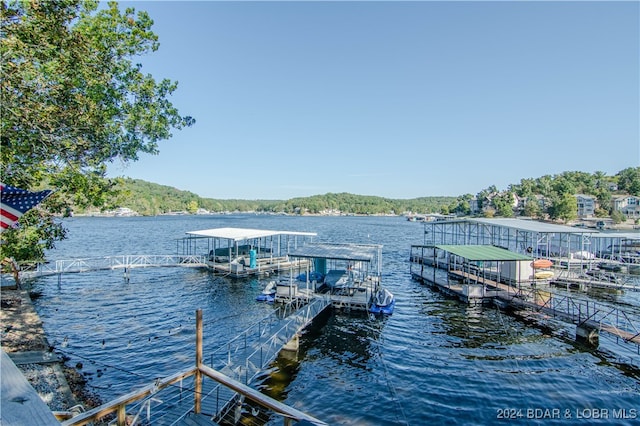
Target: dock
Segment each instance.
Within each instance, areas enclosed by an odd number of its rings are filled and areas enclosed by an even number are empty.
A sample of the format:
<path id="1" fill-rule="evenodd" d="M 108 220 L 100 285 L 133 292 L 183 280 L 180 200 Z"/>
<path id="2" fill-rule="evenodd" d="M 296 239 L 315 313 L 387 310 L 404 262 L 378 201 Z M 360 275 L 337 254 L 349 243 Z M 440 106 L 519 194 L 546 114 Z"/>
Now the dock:
<path id="1" fill-rule="evenodd" d="M 276 301 L 307 300 L 317 297 L 327 297 L 334 308 L 347 310 L 366 311 L 370 308 L 374 295 L 381 287 L 382 246 L 370 244 L 343 244 L 311 243 L 291 251 L 289 257 L 302 265 L 306 265 L 300 275 L 289 274 L 287 279 L 278 283 L 276 297 Z"/>
<path id="2" fill-rule="evenodd" d="M 215 272 L 235 278 L 278 273 L 295 269 L 302 270 L 307 266 L 304 261 L 292 261 L 289 257 L 289 252 L 310 242 L 318 234 L 311 232 L 284 231 L 253 229 L 249 228 L 231 228 L 227 227 L 192 231 L 187 232 L 187 237 L 179 240 L 178 245 L 181 249 L 183 255 L 193 255 L 204 256 L 204 264 Z"/>
<path id="3" fill-rule="evenodd" d="M 217 349 L 204 355 L 202 345 L 202 311 L 196 313 L 196 354 L 194 367 L 154 381 L 146 386 L 93 409 L 63 420 L 61 424 L 68 426 L 88 424 L 107 416 L 114 417 L 117 425 L 135 424 L 144 417 L 155 425 L 209 425 L 271 422 L 279 416 L 285 425 L 300 424 L 325 425 L 322 421 L 264 395 L 251 387 L 257 379 L 266 373 L 278 355 L 297 351 L 299 338 L 304 329 L 329 308 L 368 312 L 377 291 L 381 289 L 382 246 L 369 244 L 325 244 L 297 241 L 298 237 L 309 238 L 313 233 L 290 233 L 283 239 L 282 232 L 224 228 L 205 232 L 197 231 L 198 236 L 187 238 L 184 242 L 190 252 L 205 241 L 208 254 L 204 257 L 191 253 L 174 256 L 124 256 L 56 262 L 41 269 L 40 274 L 55 274 L 120 269 L 125 272 L 138 267 L 171 266 L 206 267 L 223 274 L 239 278 L 254 274 L 280 274 L 275 301 L 280 305 L 274 313 Z M 23 362 L 42 358 L 42 353 L 23 354 Z M 224 236 L 228 247 L 218 247 L 215 239 Z"/>
<path id="4" fill-rule="evenodd" d="M 493 304 L 504 310 L 536 312 L 571 323 L 576 324 L 576 338 L 598 347 L 600 332 L 605 332 L 621 343 L 634 343 L 640 355 L 640 316 L 617 307 L 577 297 L 557 294 L 537 287 L 544 283 L 549 287 L 551 283 L 549 279 L 537 280 L 532 258 L 500 248 L 492 246 L 464 245 L 430 245 L 428 246 L 412 246 L 410 270 L 413 279 L 428 284 L 440 292 L 470 304 Z"/>

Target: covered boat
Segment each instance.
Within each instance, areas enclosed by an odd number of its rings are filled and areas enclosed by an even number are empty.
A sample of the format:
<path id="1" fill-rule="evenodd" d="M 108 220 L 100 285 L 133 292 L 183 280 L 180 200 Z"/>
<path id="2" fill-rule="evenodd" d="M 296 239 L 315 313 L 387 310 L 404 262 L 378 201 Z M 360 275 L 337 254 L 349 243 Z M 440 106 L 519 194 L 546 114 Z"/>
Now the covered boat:
<path id="1" fill-rule="evenodd" d="M 395 304 L 395 298 L 393 294 L 385 288 L 381 288 L 375 295 L 373 301 L 369 310 L 369 312 L 376 314 L 382 314 L 391 315 L 393 312 Z"/>

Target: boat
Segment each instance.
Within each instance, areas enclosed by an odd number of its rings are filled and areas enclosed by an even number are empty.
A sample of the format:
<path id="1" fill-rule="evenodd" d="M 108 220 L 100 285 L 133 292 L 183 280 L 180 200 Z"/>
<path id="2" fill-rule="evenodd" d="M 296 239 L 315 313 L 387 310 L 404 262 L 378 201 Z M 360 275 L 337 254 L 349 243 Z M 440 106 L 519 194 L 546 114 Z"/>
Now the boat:
<path id="1" fill-rule="evenodd" d="M 554 272 L 552 271 L 546 270 L 544 271 L 539 271 L 534 274 L 535 279 L 548 279 L 553 277 L 554 276 Z"/>
<path id="2" fill-rule="evenodd" d="M 324 275 L 321 273 L 315 271 L 311 271 L 309 274 L 309 281 L 311 282 L 315 281 L 318 282 L 322 282 L 324 279 Z M 295 278 L 299 281 L 303 282 L 307 281 L 307 274 L 305 273 L 301 273 Z"/>
<path id="3" fill-rule="evenodd" d="M 547 259 L 538 259 L 533 262 L 532 263 L 532 267 L 536 269 L 550 268 L 553 264 L 553 262 Z"/>
<path id="4" fill-rule="evenodd" d="M 393 312 L 395 304 L 395 298 L 393 294 L 385 288 L 381 288 L 375 295 L 369 311 L 374 314 L 380 314 L 391 315 Z"/>
<path id="5" fill-rule="evenodd" d="M 620 272 L 623 270 L 622 269 L 621 265 L 616 264 L 612 263 L 600 262 L 602 263 L 598 263 L 597 267 L 602 270 L 613 272 Z"/>
<path id="6" fill-rule="evenodd" d="M 275 302 L 275 298 L 277 289 L 276 281 L 273 280 L 268 282 L 264 289 L 262 291 L 256 298 L 257 301 L 265 301 L 271 303 Z"/>

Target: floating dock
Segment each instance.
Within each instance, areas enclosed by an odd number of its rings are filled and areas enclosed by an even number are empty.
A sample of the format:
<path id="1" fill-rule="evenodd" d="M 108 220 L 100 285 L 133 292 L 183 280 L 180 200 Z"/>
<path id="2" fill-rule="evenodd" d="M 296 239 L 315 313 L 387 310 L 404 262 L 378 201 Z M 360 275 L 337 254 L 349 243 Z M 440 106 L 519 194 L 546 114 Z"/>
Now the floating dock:
<path id="1" fill-rule="evenodd" d="M 374 296 L 381 286 L 381 280 L 382 246 L 369 244 L 341 244 L 311 243 L 293 250 L 289 254 L 289 258 L 298 265 L 305 265 L 304 269 L 296 276 L 291 271 L 286 279 L 279 281 L 277 286 L 276 301 L 308 300 L 318 297 L 328 297 L 333 307 L 339 309 L 367 311 L 370 307 Z"/>
<path id="2" fill-rule="evenodd" d="M 538 288 L 539 284 L 551 285 L 552 271 L 548 268 L 551 262 L 534 261 L 531 257 L 493 246 L 471 245 L 412 245 L 410 271 L 413 278 L 429 285 L 441 292 L 471 304 L 493 304 L 504 310 L 527 310 L 555 317 L 576 324 L 576 338 L 584 340 L 597 347 L 600 331 L 613 335 L 617 342 L 634 343 L 640 354 L 640 319 L 637 314 L 625 311 L 618 307 L 565 295 L 560 295 Z M 540 275 L 535 266 L 544 266 L 543 271 L 549 271 L 543 280 Z"/>
<path id="3" fill-rule="evenodd" d="M 439 245 L 435 246 L 413 245 L 411 249 L 411 256 L 410 271 L 413 278 L 432 285 L 442 292 L 455 297 L 468 303 L 490 303 L 492 298 L 500 291 L 507 291 L 512 284 L 518 287 L 524 282 L 531 283 L 533 274 L 532 257 L 511 252 L 500 247 L 477 245 Z"/>
<path id="4" fill-rule="evenodd" d="M 301 270 L 305 268 L 306 264 L 300 261 L 292 261 L 289 257 L 289 252 L 310 242 L 318 234 L 310 232 L 280 231 L 230 227 L 191 231 L 187 232 L 187 237 L 179 240 L 183 255 L 205 255 L 205 264 L 215 272 L 235 278 L 241 278 L 250 276 L 277 273 L 282 271 Z"/>

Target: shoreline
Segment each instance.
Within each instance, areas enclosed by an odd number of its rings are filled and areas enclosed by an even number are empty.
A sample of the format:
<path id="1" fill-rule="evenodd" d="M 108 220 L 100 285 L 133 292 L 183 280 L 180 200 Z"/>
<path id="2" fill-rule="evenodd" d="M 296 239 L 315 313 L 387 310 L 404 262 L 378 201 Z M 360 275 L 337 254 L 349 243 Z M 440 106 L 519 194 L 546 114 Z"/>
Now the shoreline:
<path id="1" fill-rule="evenodd" d="M 77 369 L 67 366 L 64 359 L 57 356 L 47 339 L 42 322 L 36 312 L 28 290 L 2 288 L 0 295 L 1 304 L 0 317 L 2 350 L 11 358 L 27 380 L 52 412 L 77 412 L 91 409 L 101 405 L 101 400 L 86 387 L 87 382 L 85 378 Z"/>

